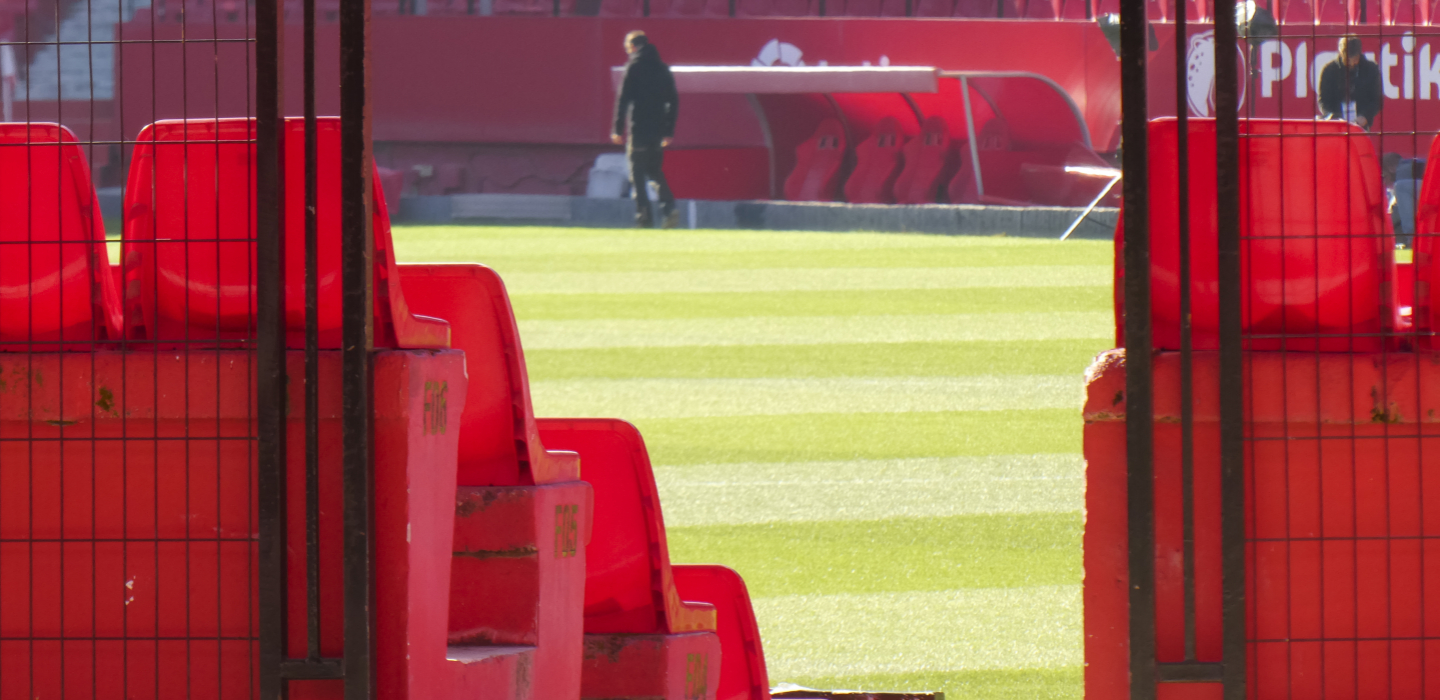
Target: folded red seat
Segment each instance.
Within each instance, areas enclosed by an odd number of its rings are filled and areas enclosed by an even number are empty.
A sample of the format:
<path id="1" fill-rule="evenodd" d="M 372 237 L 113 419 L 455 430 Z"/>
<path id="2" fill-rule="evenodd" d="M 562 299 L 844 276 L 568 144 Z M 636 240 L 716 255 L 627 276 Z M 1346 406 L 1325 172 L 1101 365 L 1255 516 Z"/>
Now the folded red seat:
<path id="1" fill-rule="evenodd" d="M 887 204 L 895 202 L 895 183 L 902 166 L 902 146 L 903 140 L 898 121 L 893 117 L 885 117 L 878 122 L 870 136 L 855 148 L 856 159 L 855 168 L 845 183 L 844 190 L 847 201 L 853 203 L 866 203 Z"/>
<path id="2" fill-rule="evenodd" d="M 1385 210 L 1378 161 L 1370 135 L 1344 122 L 1300 120 L 1241 120 L 1239 152 L 1242 322 L 1246 349 L 1372 352 L 1387 346 L 1398 323 L 1390 289 L 1394 279 L 1393 236 Z M 1150 204 L 1152 317 L 1155 348 L 1180 349 L 1179 226 L 1177 156 L 1180 141 L 1176 120 L 1161 119 L 1150 122 Z M 1215 138 L 1215 120 L 1189 119 L 1189 181 L 1193 348 L 1218 349 L 1218 309 Z M 1123 242 L 1123 219 L 1117 229 L 1117 252 Z M 1121 297 L 1117 295 L 1117 319 L 1122 318 Z M 1123 284 L 1117 263 L 1117 290 Z"/>
<path id="3" fill-rule="evenodd" d="M 255 123 L 251 118 L 159 121 L 144 128 L 137 140 L 125 196 L 124 263 L 131 338 L 169 346 L 226 344 L 255 337 L 256 222 Z M 319 339 L 321 349 L 339 348 L 341 331 L 340 226 L 340 119 L 328 116 L 318 120 L 318 176 L 317 188 Z M 373 180 L 376 346 L 408 348 L 447 347 L 450 329 L 444 321 L 411 315 L 398 282 L 388 216 L 378 177 Z M 303 348 L 305 316 L 304 120 L 297 117 L 285 120 L 286 231 L 286 319 L 288 347 Z"/>
<path id="4" fill-rule="evenodd" d="M 796 164 L 784 183 L 784 194 L 786 199 L 792 201 L 833 201 L 837 199 L 840 174 L 846 154 L 847 139 L 844 128 L 837 119 L 828 118 L 821 122 L 812 136 L 796 148 Z"/>
<path id="5" fill-rule="evenodd" d="M 594 530 L 587 553 L 588 567 L 585 591 L 585 650 L 582 673 L 582 698 L 642 697 L 669 700 L 715 700 L 725 670 L 715 604 L 684 601 L 670 564 L 658 493 L 642 437 L 632 424 L 616 419 L 540 419 L 540 435 L 548 446 L 577 452 L 585 467 L 584 478 L 594 488 L 595 508 Z"/>
<path id="6" fill-rule="evenodd" d="M 96 341 L 117 341 L 122 337 L 121 306 L 105 244 L 103 221 L 85 155 L 70 130 L 55 123 L 9 123 L 0 125 L 0 169 L 14 186 L 0 188 L 0 351 L 45 352 L 60 350 L 94 351 Z"/>
<path id="7" fill-rule="evenodd" d="M 717 632 L 721 642 L 721 675 L 716 700 L 768 700 L 770 687 L 761 644 L 760 634 L 748 591 L 741 576 L 731 568 L 718 565 L 673 565 L 672 570 L 676 587 L 682 599 L 708 603 L 717 609 Z"/>

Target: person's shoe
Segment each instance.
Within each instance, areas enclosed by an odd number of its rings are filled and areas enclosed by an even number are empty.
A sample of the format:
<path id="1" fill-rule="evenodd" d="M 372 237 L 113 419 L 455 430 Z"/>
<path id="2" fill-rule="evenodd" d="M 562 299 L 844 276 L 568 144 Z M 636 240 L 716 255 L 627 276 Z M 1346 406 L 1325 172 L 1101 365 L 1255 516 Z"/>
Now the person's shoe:
<path id="1" fill-rule="evenodd" d="M 636 216 L 636 228 L 648 229 L 653 228 L 653 220 L 648 216 Z"/>
<path id="2" fill-rule="evenodd" d="M 662 227 L 665 229 L 673 229 L 677 227 L 679 223 L 679 214 L 678 210 L 672 210 L 666 214 L 662 222 Z"/>

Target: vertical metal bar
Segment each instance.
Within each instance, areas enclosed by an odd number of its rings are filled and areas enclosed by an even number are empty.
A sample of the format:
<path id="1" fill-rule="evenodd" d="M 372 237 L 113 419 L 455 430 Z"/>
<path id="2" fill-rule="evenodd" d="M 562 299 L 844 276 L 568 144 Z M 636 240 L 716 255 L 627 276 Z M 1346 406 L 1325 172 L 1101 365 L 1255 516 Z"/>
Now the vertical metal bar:
<path id="1" fill-rule="evenodd" d="M 1146 700 L 1156 697 L 1154 542 L 1152 359 L 1148 206 L 1147 21 L 1144 0 L 1120 0 L 1123 163 L 1125 316 L 1128 527 L 1130 665 L 1131 699 Z"/>
<path id="2" fill-rule="evenodd" d="M 967 77 L 961 76 L 960 84 L 966 121 L 967 135 L 972 166 L 972 170 L 978 198 L 984 198 L 984 189 L 980 165 L 978 159 L 978 147 Z"/>
<path id="3" fill-rule="evenodd" d="M 284 319 L 284 174 L 282 166 L 283 142 L 283 19 L 279 0 L 256 0 L 256 67 L 257 229 L 257 375 L 259 575 L 260 700 L 279 700 L 285 696 L 285 683 L 280 674 L 285 655 L 286 617 L 285 590 L 286 583 L 285 428 L 286 379 Z"/>
<path id="4" fill-rule="evenodd" d="M 1215 13 L 1216 135 L 1218 251 L 1220 435 L 1221 486 L 1224 697 L 1228 700 L 1246 700 L 1246 684 L 1244 460 L 1243 443 L 1243 374 L 1240 279 L 1238 86 L 1237 81 L 1235 0 L 1219 0 Z"/>
<path id="5" fill-rule="evenodd" d="M 321 652 L 320 584 L 319 445 L 318 298 L 318 147 L 316 111 L 315 38 L 315 0 L 303 0 L 303 35 L 305 187 L 305 310 L 305 420 L 307 613 L 307 659 L 318 662 Z"/>
<path id="6" fill-rule="evenodd" d="M 373 636 L 372 492 L 371 413 L 371 350 L 373 346 L 373 243 L 371 211 L 371 149 L 369 83 L 369 0 L 356 0 L 343 4 L 340 15 L 340 73 L 342 247 L 342 429 L 343 451 L 345 700 L 372 700 L 374 691 Z"/>
<path id="7" fill-rule="evenodd" d="M 1196 662 L 1196 616 L 1194 492 L 1193 425 L 1193 366 L 1191 320 L 1191 253 L 1190 249 L 1188 95 L 1181 87 L 1187 84 L 1187 0 L 1176 0 L 1175 53 L 1176 90 L 1178 203 L 1181 341 L 1181 466 L 1183 553 L 1184 637 L 1185 661 Z"/>

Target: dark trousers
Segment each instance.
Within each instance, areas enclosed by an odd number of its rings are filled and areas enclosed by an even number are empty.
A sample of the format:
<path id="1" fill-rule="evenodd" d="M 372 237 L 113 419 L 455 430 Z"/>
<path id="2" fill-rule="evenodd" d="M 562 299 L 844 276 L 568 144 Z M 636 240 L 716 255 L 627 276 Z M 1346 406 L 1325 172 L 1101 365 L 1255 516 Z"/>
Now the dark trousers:
<path id="1" fill-rule="evenodd" d="M 643 226 L 652 226 L 653 218 L 647 183 L 653 181 L 658 184 L 661 215 L 666 217 L 674 210 L 675 200 L 663 172 L 663 150 L 659 143 L 637 142 L 632 140 L 626 148 L 630 166 L 633 193 L 636 206 L 636 222 Z"/>

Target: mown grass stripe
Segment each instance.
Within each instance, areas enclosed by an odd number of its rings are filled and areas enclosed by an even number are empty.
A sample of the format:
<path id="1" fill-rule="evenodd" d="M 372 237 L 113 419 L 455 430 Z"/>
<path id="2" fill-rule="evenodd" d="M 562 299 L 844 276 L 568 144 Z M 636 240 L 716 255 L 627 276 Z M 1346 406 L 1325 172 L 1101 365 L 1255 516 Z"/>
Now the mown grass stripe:
<path id="1" fill-rule="evenodd" d="M 1082 424 L 1079 408 L 1019 411 L 810 414 L 677 419 L 656 418 L 635 420 L 645 437 L 653 463 L 658 465 L 919 458 L 1001 454 L 1074 453 L 1080 448 Z"/>
<path id="2" fill-rule="evenodd" d="M 650 294 L 854 290 L 892 290 L 1042 287 L 1102 287 L 1113 280 L 1113 268 L 1102 265 L 1026 266 L 966 268 L 962 267 L 810 268 L 747 268 L 728 270 L 674 270 L 639 272 L 596 272 L 510 273 L 505 276 L 506 288 L 513 294 Z"/>
<path id="3" fill-rule="evenodd" d="M 1078 379 L 1098 353 L 1113 345 L 1106 340 L 989 341 L 753 346 L 526 350 L 526 361 L 532 381 L 584 378 L 738 378 L 860 376 L 945 376 L 1054 374 L 1068 376 L 1079 387 Z"/>
<path id="4" fill-rule="evenodd" d="M 932 672 L 914 672 L 895 674 L 852 675 L 825 677 L 804 677 L 796 679 L 797 687 L 873 691 L 943 691 L 947 698 L 962 698 L 970 700 L 1078 700 L 1083 697 L 1084 666 L 1070 666 L 1056 669 L 1032 669 Z"/>
<path id="5" fill-rule="evenodd" d="M 511 297 L 518 316 L 531 320 L 715 318 L 721 317 L 894 315 L 1015 312 L 1108 311 L 1114 302 L 1110 288 L 1102 286 L 1061 286 L 1026 288 L 1003 287 L 957 289 L 858 291 L 854 290 L 646 294 L 526 294 Z"/>
<path id="6" fill-rule="evenodd" d="M 821 343 L 889 343 L 935 341 L 1100 339 L 1112 337 L 1113 314 L 1098 311 L 888 316 L 856 316 L 756 317 L 713 319 L 520 321 L 521 340 L 526 349 L 767 345 L 805 345 Z"/>
<path id="7" fill-rule="evenodd" d="M 1079 556 L 1083 519 L 1079 512 L 902 518 L 862 521 L 801 522 L 675 527 L 667 520 L 667 536 L 673 560 L 695 562 L 721 562 L 742 573 L 753 596 L 812 595 L 1079 584 L 1082 576 Z M 668 500 L 664 511 L 667 518 L 675 508 Z"/>
<path id="8" fill-rule="evenodd" d="M 1050 512 L 1079 512 L 1083 506 L 1083 458 L 1079 455 L 1006 455 L 890 460 L 716 464 L 661 468 L 655 473 L 668 525 L 675 527 L 812 521 L 877 520 L 896 517 L 939 517 L 974 514 Z"/>
<path id="9" fill-rule="evenodd" d="M 1079 585 L 819 596 L 781 596 L 753 600 L 759 618 L 768 670 L 773 678 L 1027 668 L 1062 668 L 1082 664 L 1081 590 Z M 818 620 L 827 628 L 824 635 L 812 634 Z"/>
<path id="10" fill-rule="evenodd" d="M 537 414 L 575 417 L 682 418 L 819 413 L 894 413 L 918 411 L 976 411 L 1083 407 L 1083 394 L 1073 378 L 1059 375 L 1003 376 L 978 376 L 960 377 L 854 377 L 696 379 L 578 379 L 533 382 L 531 388 Z"/>

